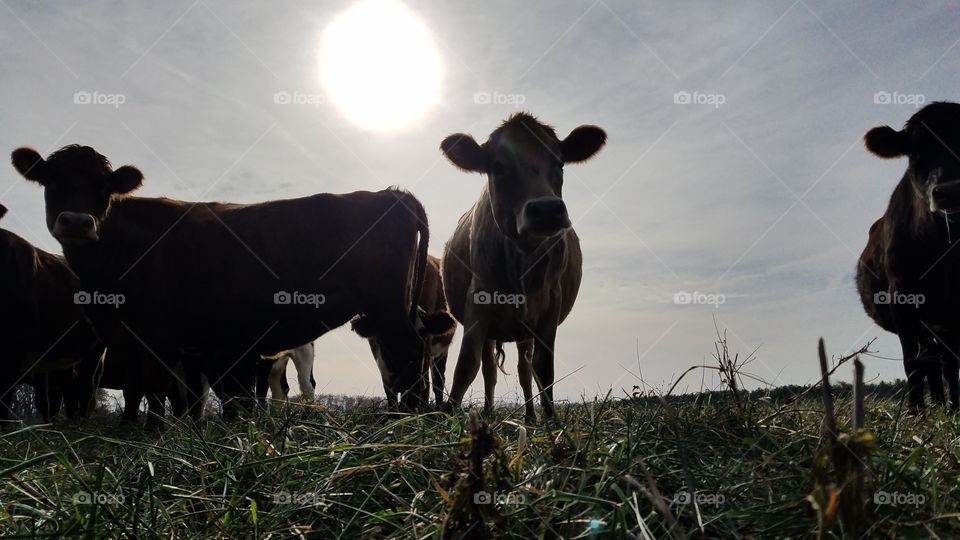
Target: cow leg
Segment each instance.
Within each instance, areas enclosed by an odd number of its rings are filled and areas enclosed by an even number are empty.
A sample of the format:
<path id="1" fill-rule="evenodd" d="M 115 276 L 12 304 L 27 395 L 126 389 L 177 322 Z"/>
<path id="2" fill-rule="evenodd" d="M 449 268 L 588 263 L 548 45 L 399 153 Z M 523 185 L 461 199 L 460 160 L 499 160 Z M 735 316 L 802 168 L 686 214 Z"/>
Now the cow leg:
<path id="1" fill-rule="evenodd" d="M 493 411 L 495 398 L 495 390 L 497 382 L 497 375 L 498 367 L 494 352 L 496 342 L 492 340 L 488 340 L 484 342 L 482 352 L 482 364 L 484 388 L 484 410 L 485 414 L 489 414 Z"/>
<path id="2" fill-rule="evenodd" d="M 256 371 L 256 384 L 255 393 L 258 403 L 265 406 L 268 402 L 268 391 L 272 385 L 272 374 L 274 365 L 278 361 L 262 360 L 257 364 Z"/>
<path id="3" fill-rule="evenodd" d="M 68 390 L 73 378 L 73 368 L 66 370 L 60 370 L 52 372 L 48 375 L 48 380 L 49 386 L 47 395 L 49 402 L 49 421 L 53 421 L 57 419 L 64 404 L 69 398 Z"/>
<path id="4" fill-rule="evenodd" d="M 223 419 L 230 420 L 238 418 L 244 410 L 246 405 L 254 400 L 254 395 L 256 362 L 262 361 L 258 354 L 247 353 L 233 365 L 224 365 L 223 358 L 218 362 L 220 374 L 220 380 L 219 384 L 221 391 L 217 391 L 223 403 Z M 224 358 L 231 362 L 236 358 L 229 355 Z"/>
<path id="5" fill-rule="evenodd" d="M 949 394 L 949 405 L 952 410 L 956 411 L 960 406 L 960 355 L 960 347 L 958 347 L 960 340 L 950 337 L 941 344 L 942 366 L 944 376 L 946 380 Z"/>
<path id="6" fill-rule="evenodd" d="M 187 413 L 193 420 L 201 420 L 206 400 L 207 392 L 204 383 L 204 365 L 197 363 L 201 361 L 206 362 L 207 358 L 191 362 L 185 359 L 183 365 Z"/>
<path id="7" fill-rule="evenodd" d="M 71 397 L 68 403 L 67 413 L 69 417 L 85 418 L 93 408 L 99 379 L 103 369 L 103 360 L 104 350 L 102 346 L 98 346 L 82 357 L 76 369 L 76 376 L 70 391 Z M 77 409 L 75 413 L 70 410 L 74 402 Z"/>
<path id="8" fill-rule="evenodd" d="M 131 378 L 138 378 L 136 374 L 132 374 L 132 376 L 128 376 L 128 380 L 125 384 L 122 392 L 124 399 L 124 409 L 122 419 L 123 423 L 136 423 L 139 415 L 139 409 L 144 397 L 144 393 L 141 386 L 140 381 L 130 381 Z"/>
<path id="9" fill-rule="evenodd" d="M 932 400 L 936 405 L 942 406 L 946 406 L 946 399 L 943 378 L 942 356 L 929 356 L 924 358 L 926 365 L 926 372 Z"/>
<path id="10" fill-rule="evenodd" d="M 4 365 L 0 372 L 0 421 L 7 421 L 15 419 L 13 408 L 13 404 L 16 388 L 16 383 L 20 373 L 21 368 L 18 361 L 23 356 L 16 351 L 12 351 L 12 356 L 14 360 L 13 364 Z"/>
<path id="11" fill-rule="evenodd" d="M 301 400 L 314 401 L 315 384 L 312 372 L 313 366 L 312 347 L 311 345 L 309 355 L 303 350 L 297 349 L 292 356 L 297 373 L 301 394 Z"/>
<path id="12" fill-rule="evenodd" d="M 888 306 L 894 322 L 901 345 L 905 372 L 907 379 L 907 392 L 908 408 L 911 414 L 920 414 L 924 409 L 924 381 L 926 377 L 926 371 L 924 362 L 922 358 L 923 353 L 921 343 L 925 339 L 920 330 L 920 324 L 915 314 L 910 312 L 914 308 L 898 304 Z M 904 294 L 912 289 L 900 286 L 896 283 L 890 283 L 890 290 Z"/>
<path id="13" fill-rule="evenodd" d="M 399 410 L 399 406 L 397 394 L 390 385 L 387 381 L 383 381 L 383 386 L 386 397 L 387 405 L 387 409 L 394 412 Z"/>
<path id="14" fill-rule="evenodd" d="M 944 372 L 947 382 L 949 394 L 949 405 L 951 409 L 955 411 L 960 410 L 960 362 L 957 357 L 951 352 L 945 355 L 944 360 Z"/>
<path id="15" fill-rule="evenodd" d="M 557 327 L 559 323 L 559 316 L 557 312 L 555 317 L 551 317 L 550 321 L 538 328 L 537 343 L 534 349 L 533 364 L 534 375 L 541 393 L 541 404 L 543 408 L 544 419 L 549 421 L 555 417 L 555 412 L 553 394 L 553 387 L 555 374 L 554 357 L 554 350 Z M 554 303 L 556 307 L 560 305 L 559 298 Z"/>
<path id="16" fill-rule="evenodd" d="M 485 342 L 485 328 L 474 318 L 470 315 L 472 305 L 468 303 L 464 326 L 465 330 L 454 373 L 447 409 L 451 410 L 455 407 L 459 407 L 466 392 L 475 379 L 480 370 L 482 350 Z"/>
<path id="17" fill-rule="evenodd" d="M 189 391 L 188 384 L 187 368 L 184 360 L 181 359 L 176 366 L 171 377 L 165 393 L 167 398 L 170 402 L 173 415 L 179 418 L 184 418 L 187 414 L 189 410 L 190 400 L 188 396 Z"/>
<path id="18" fill-rule="evenodd" d="M 144 384 L 145 393 L 148 405 L 148 415 L 146 421 L 147 425 L 157 425 L 161 424 L 166 412 L 165 404 L 167 391 L 169 388 L 171 378 L 164 365 L 155 358 L 152 358 L 144 364 L 143 376 L 145 377 Z"/>
<path id="19" fill-rule="evenodd" d="M 51 410 L 51 397 L 52 391 L 49 377 L 50 373 L 38 373 L 33 377 L 34 397 L 35 406 L 44 422 L 48 423 L 52 421 Z"/>
<path id="20" fill-rule="evenodd" d="M 168 342 L 161 339 L 151 339 L 135 347 L 135 354 L 129 357 L 136 360 L 134 366 L 139 366 L 139 370 L 135 368 L 130 370 L 136 378 L 139 378 L 139 388 L 147 400 L 148 407 L 146 421 L 147 425 L 157 426 L 161 424 L 166 412 L 165 404 L 172 377 L 171 369 L 165 362 L 170 362 L 170 365 L 176 366 L 177 350 L 154 345 L 152 349 L 146 344 L 156 344 Z"/>
<path id="21" fill-rule="evenodd" d="M 134 424 L 138 421 L 140 407 L 145 394 L 143 377 L 141 372 L 144 368 L 141 364 L 137 349 L 131 342 L 132 338 L 122 337 L 108 344 L 108 351 L 105 361 L 105 371 L 116 378 L 121 373 L 123 378 L 121 386 L 124 403 L 124 410 L 120 421 L 125 424 Z"/>
<path id="22" fill-rule="evenodd" d="M 283 382 L 286 380 L 286 372 L 289 356 L 284 356 L 277 360 L 270 366 L 270 370 L 268 375 L 271 397 L 274 402 L 286 401 L 288 397 L 289 386 L 285 390 Z"/>
<path id="23" fill-rule="evenodd" d="M 535 424 L 537 420 L 533 398 L 532 385 L 533 376 L 532 367 L 534 348 L 534 340 L 526 340 L 517 343 L 518 357 L 518 376 L 523 391 L 525 411 L 525 421 L 531 424 Z"/>
<path id="24" fill-rule="evenodd" d="M 448 353 L 445 351 L 432 360 L 430 368 L 431 374 L 431 383 L 435 399 L 435 404 L 437 409 L 442 408 L 444 402 L 445 380 L 445 373 Z"/>

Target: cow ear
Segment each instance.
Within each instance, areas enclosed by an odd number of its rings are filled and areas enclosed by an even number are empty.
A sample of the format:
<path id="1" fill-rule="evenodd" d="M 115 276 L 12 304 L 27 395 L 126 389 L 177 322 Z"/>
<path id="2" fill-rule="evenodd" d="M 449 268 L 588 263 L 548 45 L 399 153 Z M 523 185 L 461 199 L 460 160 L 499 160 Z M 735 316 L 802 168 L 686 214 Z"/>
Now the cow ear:
<path id="1" fill-rule="evenodd" d="M 142 173 L 136 167 L 125 165 L 115 170 L 111 175 L 110 181 L 112 192 L 120 195 L 129 193 L 137 189 L 142 185 L 143 177 Z"/>
<path id="2" fill-rule="evenodd" d="M 14 167 L 25 179 L 41 183 L 43 183 L 42 177 L 46 163 L 40 154 L 32 148 L 22 147 L 12 151 L 11 160 Z"/>
<path id="3" fill-rule="evenodd" d="M 423 330 L 429 335 L 442 335 L 447 333 L 456 327 L 456 322 L 450 314 L 446 312 L 440 311 L 422 317 Z"/>
<path id="4" fill-rule="evenodd" d="M 364 338 L 370 338 L 375 337 L 376 333 L 374 324 L 370 317 L 364 315 L 360 315 L 351 320 L 351 328 L 355 333 Z"/>
<path id="5" fill-rule="evenodd" d="M 584 125 L 576 128 L 560 143 L 560 147 L 563 160 L 566 163 L 577 163 L 585 161 L 598 152 L 604 145 L 606 141 L 606 134 L 603 129 L 592 125 Z"/>
<path id="6" fill-rule="evenodd" d="M 478 172 L 482 173 L 486 172 L 486 157 L 483 149 L 471 136 L 458 133 L 446 137 L 441 143 L 440 147 L 445 156 L 457 167 L 466 172 Z"/>
<path id="7" fill-rule="evenodd" d="M 909 153 L 909 143 L 907 139 L 907 135 L 902 131 L 897 131 L 887 125 L 880 127 L 876 127 L 868 131 L 864 137 L 864 142 L 867 149 L 872 153 L 882 158 L 894 158 L 903 156 Z"/>
<path id="8" fill-rule="evenodd" d="M 2 219 L 8 211 L 6 207 L 1 204 L 0 205 L 0 219 Z"/>

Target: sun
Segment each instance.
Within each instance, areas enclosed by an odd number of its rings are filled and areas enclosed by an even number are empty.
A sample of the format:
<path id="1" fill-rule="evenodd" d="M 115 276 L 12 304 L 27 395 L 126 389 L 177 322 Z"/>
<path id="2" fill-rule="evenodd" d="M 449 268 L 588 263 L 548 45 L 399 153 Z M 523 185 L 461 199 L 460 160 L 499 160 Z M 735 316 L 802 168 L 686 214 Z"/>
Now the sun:
<path id="1" fill-rule="evenodd" d="M 397 0 L 361 0 L 334 18 L 323 32 L 319 57 L 321 82 L 329 99 L 353 122 L 362 128 L 375 131 L 396 131 L 409 127 L 433 106 L 439 102 L 443 72 L 442 62 L 430 31 L 417 15 Z"/>

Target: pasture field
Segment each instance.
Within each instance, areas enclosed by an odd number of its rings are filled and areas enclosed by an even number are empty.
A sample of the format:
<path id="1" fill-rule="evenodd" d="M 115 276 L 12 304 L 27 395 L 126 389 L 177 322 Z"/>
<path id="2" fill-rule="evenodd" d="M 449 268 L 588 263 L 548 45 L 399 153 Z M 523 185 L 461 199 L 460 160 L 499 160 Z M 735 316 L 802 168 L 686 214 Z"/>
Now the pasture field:
<path id="1" fill-rule="evenodd" d="M 823 410 L 816 391 L 794 400 L 744 393 L 738 401 L 727 391 L 668 398 L 622 398 L 561 405 L 557 425 L 522 428 L 522 410 L 504 405 L 483 423 L 465 414 L 394 415 L 373 404 L 347 408 L 292 404 L 285 410 L 227 424 L 216 418 L 199 423 L 168 419 L 160 430 L 122 427 L 113 412 L 76 424 L 10 427 L 0 434 L 0 534 L 6 537 L 269 538 L 309 537 L 326 538 L 553 538 L 812 537 L 954 537 L 960 533 L 960 423 L 955 415 L 937 408 L 920 417 L 908 416 L 896 396 L 881 396 L 874 386 L 866 400 L 868 432 L 840 434 L 841 453 L 817 453 Z M 851 396 L 842 388 L 835 392 L 838 430 L 849 429 Z M 850 469 L 860 471 L 854 481 L 838 480 Z"/>

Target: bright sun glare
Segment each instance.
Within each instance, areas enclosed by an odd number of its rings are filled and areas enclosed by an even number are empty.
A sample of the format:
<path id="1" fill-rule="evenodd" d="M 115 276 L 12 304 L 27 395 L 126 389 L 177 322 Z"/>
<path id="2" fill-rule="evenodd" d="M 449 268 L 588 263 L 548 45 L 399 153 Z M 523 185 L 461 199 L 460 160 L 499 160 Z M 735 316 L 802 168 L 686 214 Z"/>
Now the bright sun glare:
<path id="1" fill-rule="evenodd" d="M 361 0 L 336 17 L 323 32 L 320 54 L 320 70 L 321 80 L 331 101 L 356 124 L 366 129 L 380 131 L 393 131 L 408 127 L 439 101 L 442 75 L 442 63 L 429 29 L 412 11 L 397 0 Z"/>

